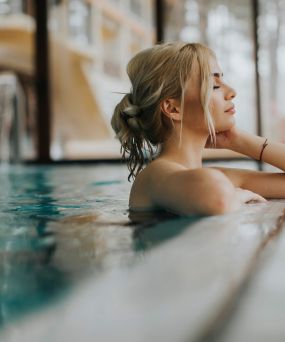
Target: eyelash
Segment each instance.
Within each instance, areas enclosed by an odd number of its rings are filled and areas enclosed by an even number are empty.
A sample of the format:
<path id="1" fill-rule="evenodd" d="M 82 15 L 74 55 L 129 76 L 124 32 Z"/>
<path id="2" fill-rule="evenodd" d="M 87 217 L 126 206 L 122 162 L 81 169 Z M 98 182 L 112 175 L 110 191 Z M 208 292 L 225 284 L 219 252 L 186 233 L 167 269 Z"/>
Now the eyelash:
<path id="1" fill-rule="evenodd" d="M 219 89 L 221 87 L 219 86 L 213 86 L 214 91 L 215 89 Z"/>

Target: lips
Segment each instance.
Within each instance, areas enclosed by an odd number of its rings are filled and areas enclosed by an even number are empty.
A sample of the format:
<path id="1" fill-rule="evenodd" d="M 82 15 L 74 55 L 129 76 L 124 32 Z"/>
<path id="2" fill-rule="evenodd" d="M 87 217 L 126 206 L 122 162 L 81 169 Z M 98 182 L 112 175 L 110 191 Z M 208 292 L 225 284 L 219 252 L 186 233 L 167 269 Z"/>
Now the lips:
<path id="1" fill-rule="evenodd" d="M 235 113 L 235 109 L 234 105 L 230 107 L 224 112 L 231 113 Z"/>

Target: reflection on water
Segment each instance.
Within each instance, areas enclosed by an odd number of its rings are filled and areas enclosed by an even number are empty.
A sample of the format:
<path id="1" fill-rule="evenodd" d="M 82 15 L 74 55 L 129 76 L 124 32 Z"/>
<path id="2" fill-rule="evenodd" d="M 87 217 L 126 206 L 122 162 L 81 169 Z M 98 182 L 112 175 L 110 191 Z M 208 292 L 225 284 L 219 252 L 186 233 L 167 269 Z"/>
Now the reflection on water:
<path id="1" fill-rule="evenodd" d="M 136 251 L 146 251 L 151 248 L 167 240 L 179 235 L 181 233 L 192 224 L 203 218 L 201 216 L 185 217 L 176 217 L 178 216 L 166 219 L 164 217 L 160 222 L 153 225 L 149 225 L 148 227 L 138 227 L 135 232 L 134 237 L 134 247 Z"/>
<path id="2" fill-rule="evenodd" d="M 60 297 L 84 278 L 91 274 L 105 272 L 112 267 L 128 266 L 135 262 L 138 256 L 160 243 L 177 235 L 198 218 L 183 218 L 164 213 L 140 214 L 130 217 L 127 207 L 130 184 L 126 181 L 127 175 L 125 166 L 102 166 L 7 166 L 0 168 L 0 182 L 1 186 L 0 201 L 0 321 L 2 325 L 23 313 L 51 302 Z"/>

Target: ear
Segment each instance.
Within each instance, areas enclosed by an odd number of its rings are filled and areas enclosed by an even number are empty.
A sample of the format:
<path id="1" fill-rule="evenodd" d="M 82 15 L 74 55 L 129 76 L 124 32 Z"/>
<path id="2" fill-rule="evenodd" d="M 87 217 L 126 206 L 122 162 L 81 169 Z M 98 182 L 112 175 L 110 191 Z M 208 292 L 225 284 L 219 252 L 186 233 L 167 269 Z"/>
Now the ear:
<path id="1" fill-rule="evenodd" d="M 181 114 L 182 114 L 181 112 L 180 101 L 176 99 L 167 99 L 161 102 L 161 110 L 163 113 L 164 114 L 172 120 L 180 121 L 182 119 Z"/>

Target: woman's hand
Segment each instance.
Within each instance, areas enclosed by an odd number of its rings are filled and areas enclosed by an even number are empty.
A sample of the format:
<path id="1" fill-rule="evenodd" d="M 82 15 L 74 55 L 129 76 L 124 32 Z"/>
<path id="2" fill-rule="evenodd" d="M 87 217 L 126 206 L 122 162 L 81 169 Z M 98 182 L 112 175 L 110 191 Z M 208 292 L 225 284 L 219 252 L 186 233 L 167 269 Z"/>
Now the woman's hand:
<path id="1" fill-rule="evenodd" d="M 239 209 L 243 206 L 242 205 L 249 203 L 266 203 L 267 201 L 265 198 L 260 195 L 249 190 L 247 190 L 240 188 L 236 188 L 235 191 L 235 196 L 234 196 L 231 208 L 231 211 L 234 211 Z"/>
<path id="2" fill-rule="evenodd" d="M 240 188 L 236 188 L 236 198 L 241 204 L 248 203 L 263 203 L 268 201 L 265 198 L 258 194 L 249 190 L 244 189 Z"/>
<path id="3" fill-rule="evenodd" d="M 234 126 L 229 130 L 221 132 L 216 132 L 216 146 L 215 146 L 211 144 L 210 135 L 208 138 L 205 147 L 208 148 L 230 149 L 234 150 L 234 146 L 236 146 L 239 140 L 240 133 L 240 129 L 235 126 Z"/>

